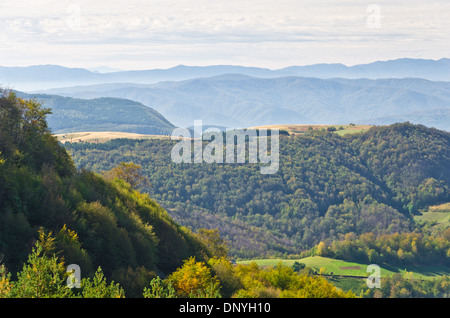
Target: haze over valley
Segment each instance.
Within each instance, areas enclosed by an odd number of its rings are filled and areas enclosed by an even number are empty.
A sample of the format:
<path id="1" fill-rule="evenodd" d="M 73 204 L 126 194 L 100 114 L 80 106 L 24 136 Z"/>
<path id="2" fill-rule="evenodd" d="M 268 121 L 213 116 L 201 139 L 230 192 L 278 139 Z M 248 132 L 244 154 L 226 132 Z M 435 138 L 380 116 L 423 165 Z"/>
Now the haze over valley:
<path id="1" fill-rule="evenodd" d="M 346 124 L 351 123 L 383 125 L 406 121 L 446 130 L 450 127 L 450 83 L 442 80 L 450 80 L 450 59 L 437 60 L 403 59 L 377 62 L 349 67 L 339 64 L 319 64 L 302 67 L 298 66 L 275 70 L 261 68 L 234 66 L 220 66 L 198 67 L 180 66 L 169 69 L 96 73 L 83 69 L 73 69 L 56 66 L 41 66 L 22 68 L 0 68 L 0 80 L 8 80 L 19 88 L 25 88 L 28 82 L 43 86 L 46 90 L 25 90 L 34 93 L 56 95 L 81 99 L 93 99 L 109 97 L 132 100 L 155 110 L 174 126 L 191 127 L 195 119 L 202 119 L 204 124 L 221 127 L 246 127 L 276 124 Z M 41 96 L 43 101 L 55 109 L 55 117 L 64 109 Z M 55 120 L 50 116 L 50 124 L 57 130 L 61 129 L 53 124 Z M 129 107 L 130 102 L 123 101 L 123 107 Z M 116 105 L 119 100 L 110 100 Z M 130 132 L 145 132 L 138 129 Z"/>

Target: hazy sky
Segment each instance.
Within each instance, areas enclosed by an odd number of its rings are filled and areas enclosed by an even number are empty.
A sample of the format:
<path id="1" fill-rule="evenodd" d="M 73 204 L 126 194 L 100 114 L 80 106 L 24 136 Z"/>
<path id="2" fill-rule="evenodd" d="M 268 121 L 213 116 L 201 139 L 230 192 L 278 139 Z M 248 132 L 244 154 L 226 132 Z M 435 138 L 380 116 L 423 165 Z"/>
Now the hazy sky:
<path id="1" fill-rule="evenodd" d="M 450 0 L 365 1 L 297 0 L 113 0 L 106 1 L 85 0 L 0 0 L 0 66 L 22 66 L 40 64 L 58 64 L 70 67 L 92 67 L 105 66 L 122 69 L 137 69 L 166 68 L 181 64 L 194 65 L 228 64 L 277 68 L 292 65 L 340 62 L 349 65 L 404 57 L 437 59 L 450 56 Z"/>

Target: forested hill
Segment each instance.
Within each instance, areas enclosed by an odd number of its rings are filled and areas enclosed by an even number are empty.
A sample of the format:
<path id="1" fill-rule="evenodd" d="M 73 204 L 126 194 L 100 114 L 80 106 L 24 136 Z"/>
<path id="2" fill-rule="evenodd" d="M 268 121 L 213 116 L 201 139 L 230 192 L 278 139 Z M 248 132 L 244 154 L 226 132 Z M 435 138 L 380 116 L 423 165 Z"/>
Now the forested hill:
<path id="1" fill-rule="evenodd" d="M 49 111 L 34 101 L 18 99 L 14 94 L 2 91 L 0 95 L 0 262 L 5 265 L 10 273 L 15 273 L 22 268 L 36 240 L 44 239 L 44 251 L 50 255 L 54 253 L 67 264 L 79 264 L 83 277 L 90 277 L 100 266 L 107 277 L 121 283 L 131 294 L 133 290 L 142 294 L 142 289 L 157 272 L 170 273 L 182 264 L 183 260 L 196 255 L 198 260 L 208 253 L 198 238 L 191 232 L 175 223 L 165 210 L 146 195 L 133 190 L 130 185 L 120 180 L 108 181 L 93 172 L 77 171 L 70 156 L 51 134 L 47 126 L 46 117 Z"/>
<path id="2" fill-rule="evenodd" d="M 73 157 L 77 167 L 91 169 L 98 171 L 107 170 L 121 162 L 134 162 L 142 166 L 151 183 L 151 187 L 143 188 L 156 200 L 165 206 L 177 221 L 194 229 L 200 227 L 219 228 L 222 236 L 230 242 L 232 252 L 235 256 L 250 257 L 261 257 L 297 253 L 322 241 L 340 239 L 350 232 L 358 234 L 370 232 L 379 235 L 401 232 L 420 231 L 411 216 L 427 205 L 450 201 L 450 133 L 407 123 L 388 126 L 373 127 L 366 133 L 342 136 L 327 131 L 311 131 L 299 136 L 280 136 L 280 168 L 275 175 L 262 175 L 257 164 L 176 164 L 171 161 L 170 154 L 175 142 L 167 140 L 149 140 L 145 141 L 115 140 L 102 144 L 73 143 L 66 146 Z"/>
<path id="3" fill-rule="evenodd" d="M 52 113 L 47 116 L 47 122 L 49 127 L 54 134 L 65 133 L 93 131 L 113 131 L 146 134 L 167 135 L 171 133 L 175 126 L 159 113 L 157 111 L 138 102 L 121 98 L 113 98 L 105 97 L 90 99 L 85 99 L 65 97 L 55 95 L 41 94 L 28 94 L 21 92 L 16 92 L 17 96 L 26 99 L 34 99 L 43 104 L 43 106 L 52 110 Z"/>

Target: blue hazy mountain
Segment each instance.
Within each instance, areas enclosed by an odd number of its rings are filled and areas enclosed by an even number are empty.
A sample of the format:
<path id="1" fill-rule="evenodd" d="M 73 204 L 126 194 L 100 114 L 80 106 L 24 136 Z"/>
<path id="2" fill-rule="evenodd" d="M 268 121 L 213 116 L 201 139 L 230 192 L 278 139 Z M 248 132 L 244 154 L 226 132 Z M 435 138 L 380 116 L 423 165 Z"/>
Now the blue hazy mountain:
<path id="1" fill-rule="evenodd" d="M 154 108 L 175 125 L 187 127 L 192 125 L 194 120 L 202 119 L 204 124 L 232 127 L 244 127 L 274 124 L 344 124 L 348 123 L 387 124 L 402 121 L 409 121 L 446 130 L 450 127 L 448 112 L 450 108 L 450 82 L 440 82 L 414 78 L 396 79 L 326 79 L 299 77 L 258 78 L 235 74 L 229 74 L 220 76 L 180 81 L 162 82 L 154 84 L 107 84 L 73 87 L 48 90 L 47 93 L 82 98 L 114 97 L 134 100 Z"/>
<path id="2" fill-rule="evenodd" d="M 351 66 L 340 64 L 318 64 L 302 66 L 293 66 L 274 70 L 263 68 L 226 65 L 200 66 L 187 66 L 181 65 L 166 69 L 160 69 L 129 71 L 113 71 L 101 73 L 79 68 L 70 68 L 54 65 L 46 65 L 23 67 L 0 67 L 0 84 L 13 89 L 31 91 L 59 87 L 108 83 L 133 83 L 150 84 L 165 81 L 178 81 L 203 77 L 210 77 L 227 74 L 239 74 L 253 77 L 270 78 L 293 76 L 324 78 L 366 78 L 370 79 L 391 78 L 421 78 L 436 81 L 450 81 L 450 59 L 445 58 L 437 60 L 417 59 L 400 59 L 376 62 Z"/>
<path id="3" fill-rule="evenodd" d="M 402 58 L 394 60 L 384 61 L 379 61 L 371 63 L 352 66 L 346 66 L 342 64 L 318 64 L 307 66 L 294 66 L 285 68 L 278 71 L 286 72 L 292 75 L 299 76 L 325 78 L 330 78 L 337 77 L 354 79 L 359 78 L 375 79 L 390 78 L 421 78 L 436 81 L 450 81 L 450 59 L 444 58 L 439 60 Z"/>

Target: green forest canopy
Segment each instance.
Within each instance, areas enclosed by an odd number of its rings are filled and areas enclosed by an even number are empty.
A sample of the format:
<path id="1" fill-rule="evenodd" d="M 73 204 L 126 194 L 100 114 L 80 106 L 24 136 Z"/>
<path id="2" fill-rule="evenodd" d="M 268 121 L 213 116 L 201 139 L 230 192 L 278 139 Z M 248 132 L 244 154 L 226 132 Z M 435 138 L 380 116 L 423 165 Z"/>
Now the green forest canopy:
<path id="1" fill-rule="evenodd" d="M 257 164 L 174 164 L 170 158 L 170 152 L 175 142 L 168 140 L 114 140 L 101 144 L 75 143 L 65 144 L 77 167 L 101 171 L 108 171 L 121 162 L 133 162 L 140 165 L 151 185 L 140 188 L 163 205 L 179 223 L 194 229 L 201 228 L 219 228 L 221 234 L 230 244 L 231 253 L 238 257 L 266 257 L 298 254 L 313 247 L 322 241 L 343 240 L 347 233 L 354 233 L 358 236 L 364 233 L 372 233 L 377 236 L 399 233 L 422 232 L 422 228 L 415 223 L 412 216 L 428 205 L 450 201 L 450 133 L 409 123 L 374 127 L 365 133 L 342 136 L 327 131 L 310 131 L 298 136 L 280 136 L 280 167 L 278 173 L 271 175 L 262 175 Z"/>

